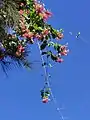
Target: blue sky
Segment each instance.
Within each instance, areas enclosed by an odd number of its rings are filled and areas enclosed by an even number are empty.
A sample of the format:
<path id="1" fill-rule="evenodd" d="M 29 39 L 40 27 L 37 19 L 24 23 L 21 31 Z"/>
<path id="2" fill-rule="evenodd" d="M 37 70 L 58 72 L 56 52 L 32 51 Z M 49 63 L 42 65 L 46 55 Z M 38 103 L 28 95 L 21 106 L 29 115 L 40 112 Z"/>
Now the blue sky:
<path id="1" fill-rule="evenodd" d="M 68 42 L 70 51 L 69 56 L 64 58 L 64 63 L 60 64 L 58 64 L 50 70 L 52 77 L 50 81 L 52 88 L 53 93 L 56 98 L 58 102 L 59 106 L 64 108 L 62 112 L 64 116 L 64 117 L 68 117 L 68 120 L 90 120 L 90 86 L 89 88 L 90 82 L 90 55 L 89 51 L 90 47 L 90 38 L 89 34 L 90 30 L 90 5 L 89 7 L 90 1 L 88 0 L 82 0 L 84 1 L 78 0 L 73 1 L 71 0 L 54 0 L 56 1 L 48 0 L 43 0 L 46 5 L 46 7 L 50 9 L 53 13 L 53 17 L 49 20 L 49 23 L 53 25 L 55 28 L 60 29 L 58 28 L 63 28 L 65 32 L 64 33 L 65 36 L 62 42 L 63 43 Z M 33 63 L 32 66 L 32 70 L 18 69 L 14 69 L 8 72 L 9 76 L 10 77 L 6 78 L 2 71 L 1 73 L 0 84 L 0 120 L 47 120 L 59 120 L 59 115 L 56 110 L 55 105 L 51 102 L 47 104 L 43 104 L 41 103 L 40 94 L 40 90 L 43 86 L 44 77 L 40 75 L 43 73 L 43 69 L 41 68 L 39 64 Z M 30 60 L 40 60 L 39 50 L 38 52 L 37 46 L 32 46 L 32 53 L 30 56 Z M 80 40 L 75 39 L 75 36 L 78 31 L 82 32 L 81 33 L 81 37 L 86 41 L 88 41 L 88 43 L 86 43 L 80 39 Z M 74 35 L 70 36 L 69 32 L 72 32 L 73 34 Z"/>

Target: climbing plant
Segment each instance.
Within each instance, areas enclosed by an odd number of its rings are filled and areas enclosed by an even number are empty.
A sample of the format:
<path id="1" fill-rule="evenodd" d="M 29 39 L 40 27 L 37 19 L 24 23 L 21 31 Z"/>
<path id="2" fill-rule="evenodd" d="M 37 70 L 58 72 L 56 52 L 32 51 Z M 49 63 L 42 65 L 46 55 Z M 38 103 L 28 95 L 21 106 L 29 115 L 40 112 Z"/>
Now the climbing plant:
<path id="1" fill-rule="evenodd" d="M 57 30 L 54 28 L 47 22 L 48 18 L 52 16 L 52 13 L 46 8 L 42 2 L 35 0 L 1 0 L 0 3 L 0 62 L 4 69 L 7 65 L 8 66 L 14 62 L 19 65 L 26 67 L 30 67 L 30 61 L 28 61 L 29 52 L 30 50 L 28 49 L 32 46 L 31 45 L 39 43 L 42 57 L 43 56 L 45 56 L 55 62 L 59 62 L 59 63 L 63 62 L 63 56 L 65 56 L 68 54 L 69 50 L 67 49 L 68 45 L 66 44 L 64 45 L 60 44 L 61 38 L 62 40 L 64 36 L 63 33 L 63 29 Z"/>

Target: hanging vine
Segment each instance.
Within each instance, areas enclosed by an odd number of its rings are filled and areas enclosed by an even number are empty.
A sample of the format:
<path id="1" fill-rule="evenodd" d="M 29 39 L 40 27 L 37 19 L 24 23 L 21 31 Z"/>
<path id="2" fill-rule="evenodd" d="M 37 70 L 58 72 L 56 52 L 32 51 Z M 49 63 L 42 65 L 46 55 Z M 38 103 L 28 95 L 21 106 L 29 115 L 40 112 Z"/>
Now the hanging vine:
<path id="1" fill-rule="evenodd" d="M 52 18 L 52 13 L 47 9 L 45 7 L 43 3 L 39 1 L 35 0 L 1 0 L 0 3 L 0 63 L 2 67 L 4 72 L 6 73 L 7 68 L 14 62 L 20 66 L 29 67 L 30 69 L 30 61 L 28 61 L 29 51 L 30 51 L 29 48 L 34 44 L 38 45 L 40 52 L 42 62 L 42 66 L 44 69 L 45 76 L 45 80 L 44 89 L 41 90 L 41 95 L 42 101 L 43 103 L 47 103 L 50 99 L 51 96 L 53 100 L 56 105 L 56 102 L 50 87 L 49 81 L 49 77 L 47 69 L 48 65 L 50 66 L 50 64 L 48 62 L 49 59 L 53 61 L 51 62 L 56 62 L 60 63 L 64 61 L 64 57 L 62 56 L 67 56 L 67 55 L 69 51 L 67 42 L 65 45 L 61 44 L 60 45 L 61 38 L 62 40 L 64 36 L 63 33 L 63 29 L 57 30 L 51 26 L 53 25 L 48 24 L 47 21 L 51 16 Z M 57 109 L 59 113 L 62 120 L 64 120 L 64 119 L 59 108 L 57 106 Z M 46 62 L 43 57 L 44 55 L 46 58 Z"/>
<path id="2" fill-rule="evenodd" d="M 9 0 L 3 0 L 1 1 L 0 2 L 0 32 L 0 61 L 8 62 L 6 61 L 8 60 L 10 64 L 12 60 L 17 63 L 27 67 L 30 67 L 30 64 L 27 58 L 27 57 L 29 54 L 27 47 L 28 45 L 35 44 L 37 40 L 40 42 L 40 48 L 42 52 L 42 55 L 45 55 L 54 61 L 59 63 L 63 62 L 63 60 L 62 56 L 66 56 L 68 54 L 69 50 L 67 50 L 67 45 L 62 45 L 57 43 L 57 41 L 60 41 L 64 36 L 62 30 L 63 29 L 57 30 L 47 23 L 48 18 L 52 16 L 52 13 L 47 9 L 45 7 L 42 3 L 36 0 L 13 0 L 15 1 Z M 56 52 L 56 54 L 51 50 L 53 49 L 49 49 L 49 51 L 45 51 L 47 47 L 51 48 L 52 46 Z M 56 42 L 53 41 L 53 39 L 56 39 Z"/>

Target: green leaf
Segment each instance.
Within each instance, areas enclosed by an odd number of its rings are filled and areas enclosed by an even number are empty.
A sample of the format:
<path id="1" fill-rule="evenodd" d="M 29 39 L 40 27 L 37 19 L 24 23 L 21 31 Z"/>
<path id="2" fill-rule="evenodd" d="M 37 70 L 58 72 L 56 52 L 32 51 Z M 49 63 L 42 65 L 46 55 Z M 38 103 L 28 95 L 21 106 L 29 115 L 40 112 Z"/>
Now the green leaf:
<path id="1" fill-rule="evenodd" d="M 41 50 L 45 49 L 45 48 L 48 44 L 47 45 L 47 41 L 44 41 L 42 45 L 40 47 Z"/>
<path id="2" fill-rule="evenodd" d="M 54 49 L 57 50 L 58 50 L 59 47 L 60 49 L 60 44 L 56 43 L 54 45 Z"/>
<path id="3" fill-rule="evenodd" d="M 57 56 L 53 54 L 51 54 L 51 58 L 53 61 L 57 60 Z"/>
<path id="4" fill-rule="evenodd" d="M 62 29 L 60 29 L 61 34 L 63 32 L 65 31 Z"/>
<path id="5" fill-rule="evenodd" d="M 53 46 L 54 46 L 54 42 L 49 42 L 48 45 L 48 47 Z"/>

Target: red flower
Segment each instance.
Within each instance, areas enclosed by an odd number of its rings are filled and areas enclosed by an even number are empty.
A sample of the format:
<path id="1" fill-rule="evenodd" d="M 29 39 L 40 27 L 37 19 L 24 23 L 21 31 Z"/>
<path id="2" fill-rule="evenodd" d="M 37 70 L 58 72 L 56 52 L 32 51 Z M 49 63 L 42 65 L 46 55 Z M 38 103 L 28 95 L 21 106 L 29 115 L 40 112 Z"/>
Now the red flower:
<path id="1" fill-rule="evenodd" d="M 0 60 L 1 59 L 5 56 L 0 56 Z"/>

